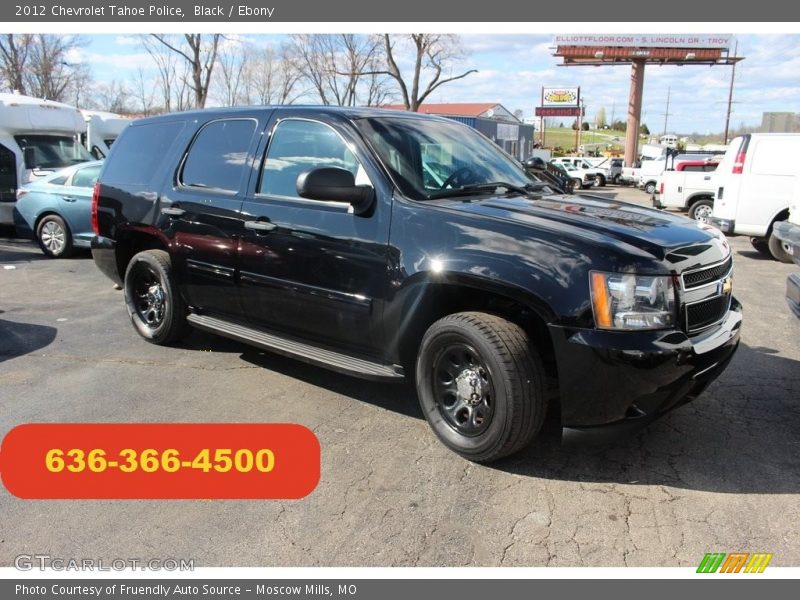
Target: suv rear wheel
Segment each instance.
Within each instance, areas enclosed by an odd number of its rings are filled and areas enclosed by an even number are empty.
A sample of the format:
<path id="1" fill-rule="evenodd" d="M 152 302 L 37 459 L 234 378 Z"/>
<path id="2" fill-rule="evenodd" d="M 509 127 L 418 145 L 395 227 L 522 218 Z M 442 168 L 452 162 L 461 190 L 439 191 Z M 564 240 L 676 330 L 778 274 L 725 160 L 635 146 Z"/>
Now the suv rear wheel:
<path id="1" fill-rule="evenodd" d="M 185 319 L 186 310 L 173 276 L 170 257 L 167 252 L 160 250 L 148 250 L 136 254 L 131 260 L 126 270 L 124 282 L 124 293 L 126 305 L 132 322 L 138 333 L 148 341 L 155 344 L 165 344 L 176 341 L 189 333 L 189 327 Z"/>
<path id="2" fill-rule="evenodd" d="M 477 312 L 451 314 L 434 323 L 424 335 L 417 358 L 416 371 L 417 390 L 422 411 L 433 430 L 445 445 L 468 460 L 479 462 L 489 462 L 514 453 L 530 443 L 541 427 L 546 412 L 545 376 L 541 359 L 522 328 L 498 316 Z"/>

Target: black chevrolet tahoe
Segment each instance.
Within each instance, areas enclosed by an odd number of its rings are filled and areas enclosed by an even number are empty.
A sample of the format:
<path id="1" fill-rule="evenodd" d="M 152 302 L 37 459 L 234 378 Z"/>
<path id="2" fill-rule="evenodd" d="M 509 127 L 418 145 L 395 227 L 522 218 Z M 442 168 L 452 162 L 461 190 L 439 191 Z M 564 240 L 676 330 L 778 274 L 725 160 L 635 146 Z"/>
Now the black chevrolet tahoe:
<path id="1" fill-rule="evenodd" d="M 569 436 L 595 437 L 640 425 L 699 395 L 730 361 L 740 340 L 741 306 L 731 294 L 732 256 L 723 234 L 685 218 L 598 197 L 560 194 L 526 174 L 521 164 L 474 130 L 450 120 L 397 111 L 288 106 L 268 106 L 170 114 L 134 122 L 116 140 L 102 170 L 93 199 L 93 258 L 100 269 L 121 286 L 133 325 L 140 335 L 154 344 L 174 343 L 195 327 L 324 367 L 374 380 L 413 379 L 424 415 L 443 444 L 472 461 L 488 462 L 520 450 L 538 434 L 549 404 Z"/>

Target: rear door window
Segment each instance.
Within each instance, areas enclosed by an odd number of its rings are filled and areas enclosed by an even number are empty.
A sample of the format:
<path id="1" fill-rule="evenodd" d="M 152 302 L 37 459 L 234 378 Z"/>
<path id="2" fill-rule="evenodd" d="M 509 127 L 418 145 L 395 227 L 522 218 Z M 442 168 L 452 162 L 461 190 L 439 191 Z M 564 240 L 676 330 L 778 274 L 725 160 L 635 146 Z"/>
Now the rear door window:
<path id="1" fill-rule="evenodd" d="M 182 185 L 231 192 L 238 191 L 247 162 L 248 152 L 257 123 L 254 119 L 225 119 L 211 122 L 205 125 L 195 137 L 184 163 L 181 178 Z"/>
<path id="2" fill-rule="evenodd" d="M 97 180 L 101 169 L 101 165 L 95 165 L 78 170 L 73 176 L 71 184 L 73 187 L 92 188 Z"/>

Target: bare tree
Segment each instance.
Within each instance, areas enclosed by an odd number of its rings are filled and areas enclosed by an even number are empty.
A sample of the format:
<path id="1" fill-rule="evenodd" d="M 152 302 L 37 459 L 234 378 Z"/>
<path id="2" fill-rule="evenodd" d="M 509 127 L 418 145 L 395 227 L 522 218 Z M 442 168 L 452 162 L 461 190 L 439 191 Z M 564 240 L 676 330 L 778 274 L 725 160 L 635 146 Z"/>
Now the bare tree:
<path id="1" fill-rule="evenodd" d="M 219 72 L 221 76 L 218 81 L 220 88 L 216 99 L 226 106 L 232 106 L 246 102 L 246 94 L 245 75 L 250 53 L 249 45 L 237 39 L 230 39 L 221 45 L 218 54 Z"/>
<path id="2" fill-rule="evenodd" d="M 155 63 L 158 73 L 158 88 L 161 93 L 161 112 L 168 112 L 185 110 L 193 106 L 189 81 L 189 64 L 177 54 L 167 49 L 165 45 L 153 36 L 143 35 L 141 39 L 144 47 Z M 177 37 L 162 36 L 161 37 L 176 45 L 180 43 Z"/>
<path id="3" fill-rule="evenodd" d="M 11 91 L 16 91 L 22 94 L 27 94 L 25 74 L 30 47 L 32 43 L 33 36 L 29 34 L 16 35 L 12 34 L 3 34 L 0 38 L 0 70 L 5 86 Z"/>
<path id="4" fill-rule="evenodd" d="M 99 85 L 95 88 L 94 95 L 95 104 L 99 109 L 116 113 L 129 113 L 133 112 L 131 108 L 132 100 L 132 94 L 130 90 L 124 83 L 114 80 Z"/>
<path id="5" fill-rule="evenodd" d="M 194 94 L 194 103 L 196 108 L 203 108 L 206 103 L 212 75 L 217 59 L 221 34 L 212 34 L 210 38 L 199 34 L 184 34 L 183 44 L 168 36 L 160 34 L 149 34 L 172 52 L 184 60 L 190 77 L 185 79 Z"/>
<path id="6" fill-rule="evenodd" d="M 260 48 L 248 45 L 246 51 L 248 55 L 244 76 L 245 86 L 245 101 L 250 104 L 290 104 L 304 93 L 298 87 L 302 74 L 296 63 L 292 60 L 286 47 L 282 46 L 276 49 L 271 46 Z"/>
<path id="7" fill-rule="evenodd" d="M 384 74 L 394 79 L 399 90 L 406 110 L 418 112 L 420 106 L 429 95 L 444 84 L 464 78 L 478 70 L 470 69 L 454 76 L 444 76 L 445 72 L 451 69 L 452 65 L 464 57 L 459 38 L 451 34 L 411 34 L 406 36 L 383 34 L 385 69 L 373 71 L 377 74 Z M 413 55 L 413 73 L 409 81 L 403 74 L 395 56 L 398 43 L 410 45 Z M 423 77 L 428 80 L 423 83 Z"/>
<path id="8" fill-rule="evenodd" d="M 7 33 L 0 42 L 0 54 L 4 76 L 9 89 L 25 94 L 58 101 L 63 101 L 86 89 L 86 84 L 92 80 L 87 66 L 78 62 L 67 62 L 73 52 L 85 44 L 84 40 L 77 36 L 42 34 L 19 36 Z"/>
<path id="9" fill-rule="evenodd" d="M 133 87 L 131 93 L 132 98 L 137 102 L 137 109 L 142 115 L 147 116 L 151 115 L 154 111 L 155 91 L 151 81 L 147 81 L 144 71 L 141 67 L 137 69 L 137 74 L 133 83 Z"/>
<path id="10" fill-rule="evenodd" d="M 387 94 L 385 76 L 378 72 L 379 63 L 378 59 L 382 50 L 382 41 L 380 37 L 349 34 L 294 34 L 288 45 L 289 58 L 303 74 L 302 79 L 315 94 L 321 103 L 328 105 L 353 106 L 363 103 L 363 96 L 367 96 L 367 104 L 370 100 Z"/>

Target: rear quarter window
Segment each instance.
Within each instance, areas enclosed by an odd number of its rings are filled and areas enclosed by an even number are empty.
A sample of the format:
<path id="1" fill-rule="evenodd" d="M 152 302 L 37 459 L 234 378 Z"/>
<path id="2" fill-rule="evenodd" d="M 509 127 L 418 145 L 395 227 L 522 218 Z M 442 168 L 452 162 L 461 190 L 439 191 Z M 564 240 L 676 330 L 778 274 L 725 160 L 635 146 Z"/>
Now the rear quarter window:
<path id="1" fill-rule="evenodd" d="M 103 184 L 122 185 L 149 185 L 157 171 L 170 156 L 170 148 L 185 126 L 185 122 L 179 121 L 163 122 L 157 121 L 150 123 L 127 127 L 116 141 L 114 150 L 106 161 L 102 179 Z"/>

